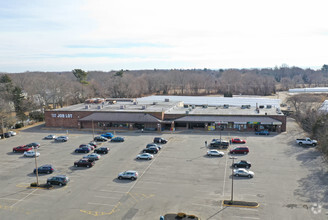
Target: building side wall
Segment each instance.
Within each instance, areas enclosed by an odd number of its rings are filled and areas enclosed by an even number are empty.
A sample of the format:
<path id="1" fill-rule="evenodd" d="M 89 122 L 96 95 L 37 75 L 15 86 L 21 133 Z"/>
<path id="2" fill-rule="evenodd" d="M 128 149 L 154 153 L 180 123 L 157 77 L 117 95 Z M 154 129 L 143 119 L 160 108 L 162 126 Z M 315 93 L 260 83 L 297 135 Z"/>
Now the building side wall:
<path id="1" fill-rule="evenodd" d="M 60 127 L 75 128 L 79 128 L 79 124 L 78 120 L 92 114 L 95 112 L 81 111 L 46 111 L 45 114 L 45 126 L 48 127 Z"/>

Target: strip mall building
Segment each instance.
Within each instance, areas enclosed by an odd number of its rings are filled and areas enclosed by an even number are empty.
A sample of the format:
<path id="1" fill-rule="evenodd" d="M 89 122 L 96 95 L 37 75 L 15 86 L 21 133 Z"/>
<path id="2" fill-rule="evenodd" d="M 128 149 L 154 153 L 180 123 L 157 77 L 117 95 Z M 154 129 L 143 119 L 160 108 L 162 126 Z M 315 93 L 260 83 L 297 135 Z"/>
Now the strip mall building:
<path id="1" fill-rule="evenodd" d="M 150 96 L 148 97 L 133 99 L 101 99 L 89 100 L 85 103 L 79 104 L 45 112 L 45 117 L 46 127 L 77 128 L 77 129 L 90 128 L 107 130 L 120 129 L 126 129 L 128 130 L 139 129 L 159 131 L 162 130 L 184 130 L 188 129 L 213 130 L 223 129 L 225 130 L 252 131 L 267 130 L 280 133 L 286 131 L 286 117 L 280 110 L 280 100 L 276 99 L 235 97 L 231 98 L 219 97 L 213 97 L 167 96 Z"/>

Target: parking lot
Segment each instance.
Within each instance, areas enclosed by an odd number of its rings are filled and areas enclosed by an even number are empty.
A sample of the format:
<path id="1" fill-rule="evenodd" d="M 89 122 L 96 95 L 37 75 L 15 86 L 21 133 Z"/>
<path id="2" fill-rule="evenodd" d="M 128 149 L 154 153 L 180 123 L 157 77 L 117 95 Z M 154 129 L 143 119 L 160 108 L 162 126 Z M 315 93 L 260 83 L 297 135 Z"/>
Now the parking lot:
<path id="1" fill-rule="evenodd" d="M 236 160 L 245 159 L 252 163 L 251 169 L 255 174 L 254 179 L 234 177 L 234 199 L 259 203 L 259 208 L 228 207 L 222 205 L 222 200 L 229 200 L 231 196 L 231 161 L 227 150 L 223 157 L 206 157 L 206 149 L 204 142 L 220 136 L 218 132 L 189 131 L 177 133 L 164 133 L 116 132 L 116 136 L 124 136 L 126 141 L 122 143 L 102 143 L 110 148 L 110 152 L 102 156 L 93 168 L 74 167 L 73 163 L 84 155 L 73 152 L 81 144 L 87 143 L 94 137 L 91 131 L 68 131 L 69 141 L 61 143 L 41 139 L 48 134 L 66 135 L 66 130 L 48 130 L 40 126 L 21 131 L 17 136 L 0 141 L 1 166 L 0 175 L 0 219 L 134 219 L 138 220 L 157 219 L 166 213 L 183 212 L 196 215 L 202 219 L 328 219 L 328 183 L 327 165 L 315 148 L 302 148 L 294 143 L 296 138 L 304 136 L 294 121 L 289 119 L 287 132 L 280 135 L 256 136 L 252 133 L 231 133 L 223 131 L 222 138 L 239 137 L 246 140 L 250 151 L 249 155 L 236 155 Z M 25 158 L 19 153 L 12 153 L 12 147 L 38 141 L 42 145 L 38 151 L 41 155 L 37 159 L 38 166 L 51 163 L 57 170 L 52 174 L 43 174 L 39 176 L 39 183 L 45 183 L 48 177 L 60 174 L 69 175 L 70 181 L 67 186 L 50 189 L 30 188 L 29 184 L 36 181 L 36 176 L 32 173 L 35 166 L 35 158 Z M 169 140 L 152 160 L 136 160 L 135 158 L 147 144 L 152 142 L 154 136 L 160 136 Z M 140 173 L 137 181 L 117 180 L 117 174 L 126 170 L 136 170 Z"/>

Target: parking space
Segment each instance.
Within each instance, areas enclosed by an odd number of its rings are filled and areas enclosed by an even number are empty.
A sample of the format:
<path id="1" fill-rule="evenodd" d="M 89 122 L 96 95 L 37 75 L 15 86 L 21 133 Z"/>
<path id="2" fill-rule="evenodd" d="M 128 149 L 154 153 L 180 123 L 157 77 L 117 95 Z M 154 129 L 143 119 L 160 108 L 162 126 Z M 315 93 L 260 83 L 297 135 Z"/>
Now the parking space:
<path id="1" fill-rule="evenodd" d="M 223 157 L 206 157 L 207 149 L 204 142 L 219 137 L 219 133 L 195 132 L 158 134 L 154 133 L 118 132 L 118 136 L 124 136 L 126 141 L 122 143 L 105 142 L 101 145 L 110 147 L 110 152 L 102 156 L 93 168 L 75 167 L 72 165 L 85 154 L 74 153 L 75 148 L 84 143 L 88 143 L 93 137 L 91 132 L 69 131 L 69 142 L 57 143 L 50 140 L 41 140 L 47 134 L 66 135 L 60 131 L 54 132 L 38 127 L 23 131 L 15 137 L 2 141 L 0 151 L 2 157 L 0 175 L 0 219 L 88 219 L 92 218 L 105 219 L 157 219 L 166 213 L 183 212 L 196 215 L 206 219 L 327 219 L 327 199 L 324 195 L 328 192 L 327 186 L 320 179 L 327 179 L 327 171 L 323 168 L 322 158 L 314 148 L 302 148 L 294 144 L 294 139 L 299 135 L 297 126 L 290 120 L 289 132 L 274 136 L 258 136 L 248 133 L 230 133 L 222 132 L 222 138 L 239 137 L 246 140 L 250 151 L 249 155 L 234 155 L 238 160 L 245 159 L 252 163 L 251 169 L 255 174 L 254 178 L 235 177 L 233 195 L 235 200 L 254 201 L 261 205 L 257 208 L 226 207 L 222 205 L 222 200 L 229 200 L 231 196 L 231 160 L 227 149 Z M 13 147 L 38 141 L 42 146 L 37 150 L 41 155 L 37 159 L 38 165 L 51 164 L 57 169 L 53 174 L 40 174 L 39 179 L 40 183 L 45 183 L 48 177 L 60 174 L 68 175 L 71 180 L 67 186 L 50 189 L 30 188 L 29 184 L 37 180 L 33 172 L 35 165 L 35 158 L 25 158 L 20 154 L 11 152 Z M 152 160 L 135 160 L 136 157 L 155 136 L 161 136 L 169 140 Z M 137 181 L 117 180 L 117 174 L 126 170 L 135 170 L 139 172 Z M 310 176 L 314 181 L 308 180 Z"/>

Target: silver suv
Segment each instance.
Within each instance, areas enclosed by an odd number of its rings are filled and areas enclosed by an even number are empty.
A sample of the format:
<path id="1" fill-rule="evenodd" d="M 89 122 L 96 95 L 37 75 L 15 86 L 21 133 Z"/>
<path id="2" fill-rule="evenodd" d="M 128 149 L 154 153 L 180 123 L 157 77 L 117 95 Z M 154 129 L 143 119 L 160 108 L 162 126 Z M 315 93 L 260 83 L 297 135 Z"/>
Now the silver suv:
<path id="1" fill-rule="evenodd" d="M 136 171 L 128 170 L 130 171 L 124 171 L 126 172 L 119 173 L 118 178 L 118 179 L 122 180 L 120 179 L 127 179 L 136 180 L 138 176 L 138 172 Z"/>

